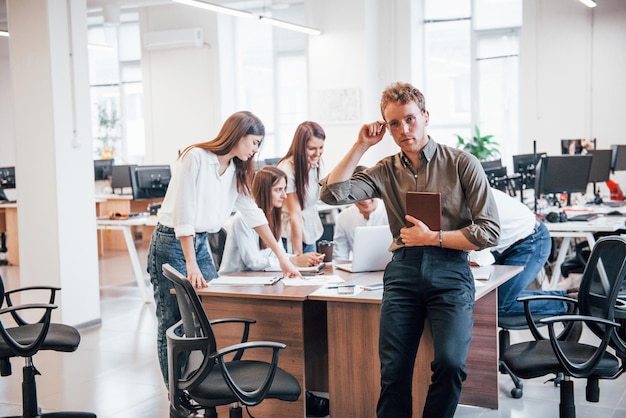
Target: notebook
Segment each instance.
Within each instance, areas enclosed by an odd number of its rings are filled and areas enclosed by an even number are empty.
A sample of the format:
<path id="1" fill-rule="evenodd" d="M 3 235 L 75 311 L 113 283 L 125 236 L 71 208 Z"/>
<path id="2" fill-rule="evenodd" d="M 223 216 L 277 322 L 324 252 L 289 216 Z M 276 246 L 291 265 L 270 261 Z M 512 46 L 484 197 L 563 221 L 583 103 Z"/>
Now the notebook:
<path id="1" fill-rule="evenodd" d="M 441 194 L 432 192 L 407 192 L 406 197 L 406 209 L 407 213 L 423 222 L 428 226 L 430 230 L 437 231 L 441 230 L 442 218 L 442 213 Z M 408 227 L 412 226 L 412 224 L 407 222 Z"/>
<path id="2" fill-rule="evenodd" d="M 213 279 L 208 282 L 209 286 L 241 286 L 264 285 L 272 285 L 279 281 L 281 277 L 271 276 L 220 276 L 220 277 Z"/>
<path id="3" fill-rule="evenodd" d="M 356 273 L 370 271 L 383 271 L 393 255 L 388 249 L 392 241 L 392 236 L 388 225 L 381 225 L 379 226 L 365 226 L 355 228 L 353 247 L 353 257 L 351 262 L 335 262 L 335 267 L 349 272 Z"/>

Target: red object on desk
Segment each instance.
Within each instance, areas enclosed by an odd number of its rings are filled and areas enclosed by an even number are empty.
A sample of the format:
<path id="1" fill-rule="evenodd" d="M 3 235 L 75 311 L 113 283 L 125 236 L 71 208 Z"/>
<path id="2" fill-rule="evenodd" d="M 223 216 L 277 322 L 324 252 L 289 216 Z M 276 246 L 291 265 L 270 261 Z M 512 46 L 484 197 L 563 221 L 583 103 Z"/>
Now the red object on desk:
<path id="1" fill-rule="evenodd" d="M 610 199 L 613 200 L 624 200 L 626 199 L 619 185 L 619 184 L 614 181 L 609 179 L 606 183 L 607 187 L 609 188 L 610 194 Z"/>

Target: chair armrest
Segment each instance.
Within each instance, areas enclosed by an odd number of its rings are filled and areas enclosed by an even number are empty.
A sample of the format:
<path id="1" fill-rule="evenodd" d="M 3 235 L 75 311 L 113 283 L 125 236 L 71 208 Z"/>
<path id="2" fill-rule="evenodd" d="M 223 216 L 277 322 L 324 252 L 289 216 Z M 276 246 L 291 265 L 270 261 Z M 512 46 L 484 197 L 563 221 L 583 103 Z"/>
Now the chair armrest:
<path id="1" fill-rule="evenodd" d="M 50 291 L 50 296 L 48 302 L 50 305 L 55 303 L 56 292 L 61 290 L 61 287 L 49 286 L 38 285 L 36 286 L 30 286 L 12 289 L 8 291 L 5 291 L 5 299 L 8 307 L 15 306 L 11 298 L 11 295 L 29 291 L 46 290 Z M 16 323 L 20 326 L 30 324 L 30 323 L 22 318 L 16 311 L 11 314 Z M 34 323 L 41 323 L 45 320 L 43 316 Z"/>
<path id="2" fill-rule="evenodd" d="M 0 315 L 9 313 L 13 316 L 15 312 L 20 310 L 41 309 L 46 309 L 39 324 L 28 324 L 6 329 L 0 320 L 0 335 L 6 342 L 10 350 L 18 356 L 25 357 L 31 357 L 37 352 L 45 340 L 50 326 L 52 310 L 58 307 L 52 304 L 26 304 L 24 305 L 19 305 L 6 308 L 0 310 Z M 25 326 L 33 328 L 41 324 L 37 337 L 29 344 L 21 344 L 12 337 L 9 331 L 15 329 Z"/>
<path id="3" fill-rule="evenodd" d="M 222 318 L 209 321 L 211 325 L 218 325 L 230 323 L 240 323 L 244 324 L 244 327 L 241 338 L 240 343 L 244 343 L 248 341 L 249 335 L 250 325 L 256 323 L 256 320 L 244 318 Z M 244 350 L 240 350 L 234 355 L 232 360 L 236 361 L 241 360 Z"/>
<path id="4" fill-rule="evenodd" d="M 232 345 L 211 354 L 209 358 L 217 360 L 221 370 L 223 378 L 231 390 L 242 404 L 249 406 L 259 405 L 266 396 L 274 379 L 278 364 L 279 350 L 286 348 L 285 344 L 275 342 L 263 341 L 256 341 Z M 252 391 L 245 391 L 233 379 L 228 370 L 228 364 L 224 359 L 224 355 L 236 351 L 246 350 L 253 348 L 272 348 L 272 360 L 266 376 L 263 382 L 259 387 Z"/>
<path id="5" fill-rule="evenodd" d="M 620 327 L 619 323 L 603 318 L 580 315 L 559 315 L 542 319 L 541 322 L 547 324 L 549 329 L 550 341 L 555 355 L 561 364 L 570 376 L 577 378 L 585 378 L 591 375 L 605 354 L 609 343 L 613 334 L 613 329 Z M 554 328 L 554 323 L 568 322 L 572 323 L 581 321 L 590 322 L 606 326 L 600 342 L 595 348 L 593 355 L 587 359 L 581 362 L 574 362 L 565 354 L 557 337 Z"/>
<path id="6" fill-rule="evenodd" d="M 533 317 L 530 306 L 532 301 L 546 300 L 561 301 L 565 302 L 572 308 L 573 312 L 577 312 L 578 303 L 577 299 L 565 296 L 553 295 L 533 295 L 517 298 L 517 301 L 524 303 L 524 312 L 529 330 L 530 330 L 536 341 L 548 339 L 542 335 L 537 326 L 537 322 Z M 561 333 L 561 335 L 566 335 L 570 334 L 575 324 L 573 323 L 568 323 L 564 330 Z"/>

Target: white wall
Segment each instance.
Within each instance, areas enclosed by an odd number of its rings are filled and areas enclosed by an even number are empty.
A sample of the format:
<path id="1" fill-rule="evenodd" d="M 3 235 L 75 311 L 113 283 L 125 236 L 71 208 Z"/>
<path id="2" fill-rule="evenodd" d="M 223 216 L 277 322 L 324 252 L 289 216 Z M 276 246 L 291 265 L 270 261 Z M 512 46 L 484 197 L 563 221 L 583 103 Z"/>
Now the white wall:
<path id="1" fill-rule="evenodd" d="M 9 38 L 5 37 L 0 37 L 0 167 L 13 166 L 15 162 L 15 141 L 13 115 L 12 97 L 11 78 L 9 68 Z"/>
<path id="2" fill-rule="evenodd" d="M 622 0 L 602 0 L 595 9 L 590 9 L 578 2 L 566 0 L 526 0 L 523 4 L 523 24 L 521 42 L 521 147 L 520 152 L 532 152 L 532 141 L 536 139 L 538 151 L 560 155 L 560 138 L 597 138 L 599 149 L 607 149 L 612 144 L 626 144 L 622 121 L 626 114 L 626 81 L 624 75 L 626 64 L 626 2 Z M 615 177 L 622 185 L 626 185 L 626 173 L 617 173 Z"/>
<path id="3" fill-rule="evenodd" d="M 141 33 L 154 31 L 202 27 L 204 34 L 204 48 L 184 48 L 149 51 L 142 50 L 142 65 L 146 130 L 146 154 L 144 162 L 148 164 L 172 163 L 178 155 L 178 151 L 191 144 L 212 139 L 217 133 L 224 119 L 220 112 L 220 86 L 218 50 L 217 23 L 216 14 L 183 5 L 152 6 L 141 10 L 140 19 Z"/>
<path id="4" fill-rule="evenodd" d="M 15 161 L 18 190 L 20 275 L 20 286 L 48 285 L 59 286 L 63 289 L 57 300 L 59 308 L 52 313 L 55 320 L 73 325 L 97 322 L 100 317 L 95 205 L 89 105 L 89 88 L 87 66 L 86 0 L 46 0 L 44 8 L 39 0 L 8 0 L 8 11 L 11 18 L 8 29 L 11 33 L 11 70 L 16 145 Z"/>

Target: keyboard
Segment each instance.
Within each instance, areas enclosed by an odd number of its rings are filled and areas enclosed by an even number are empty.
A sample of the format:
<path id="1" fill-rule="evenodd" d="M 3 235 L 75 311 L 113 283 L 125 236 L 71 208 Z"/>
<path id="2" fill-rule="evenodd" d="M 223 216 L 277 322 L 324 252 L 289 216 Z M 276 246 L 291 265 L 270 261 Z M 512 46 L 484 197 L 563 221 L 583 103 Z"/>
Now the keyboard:
<path id="1" fill-rule="evenodd" d="M 599 217 L 600 215 L 596 213 L 583 213 L 585 214 L 581 214 L 570 217 L 568 217 L 568 221 L 590 221 Z"/>
<path id="2" fill-rule="evenodd" d="M 603 201 L 603 205 L 609 207 L 621 207 L 625 205 L 626 205 L 626 201 L 612 200 L 608 200 L 610 201 Z"/>

